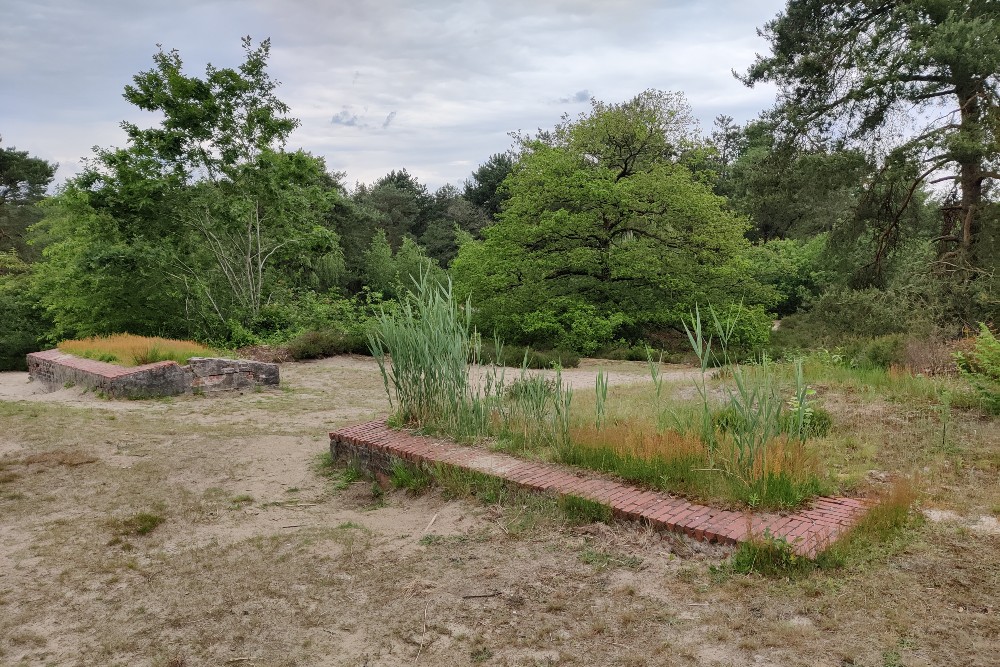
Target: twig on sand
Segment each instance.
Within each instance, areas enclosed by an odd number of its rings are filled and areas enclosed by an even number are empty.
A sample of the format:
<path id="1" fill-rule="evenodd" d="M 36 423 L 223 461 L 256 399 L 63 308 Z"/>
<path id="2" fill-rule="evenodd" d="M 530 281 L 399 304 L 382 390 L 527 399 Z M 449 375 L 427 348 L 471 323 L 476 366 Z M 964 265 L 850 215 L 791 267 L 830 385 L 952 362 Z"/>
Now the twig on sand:
<path id="1" fill-rule="evenodd" d="M 438 517 L 438 516 L 437 512 L 432 518 L 425 528 L 423 532 L 426 533 L 432 526 L 435 522 Z"/>
<path id="2" fill-rule="evenodd" d="M 499 596 L 502 594 L 499 592 L 493 592 L 486 594 L 474 594 L 466 595 L 462 596 L 462 599 L 490 598 Z"/>

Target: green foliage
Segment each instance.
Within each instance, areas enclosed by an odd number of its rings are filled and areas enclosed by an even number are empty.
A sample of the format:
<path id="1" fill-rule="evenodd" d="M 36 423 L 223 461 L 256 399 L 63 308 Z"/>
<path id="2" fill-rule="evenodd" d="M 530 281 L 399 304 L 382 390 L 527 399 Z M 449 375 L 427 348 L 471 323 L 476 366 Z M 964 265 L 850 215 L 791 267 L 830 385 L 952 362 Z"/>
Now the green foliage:
<path id="1" fill-rule="evenodd" d="M 813 393 L 806 384 L 802 360 L 796 361 L 792 398 L 786 401 L 770 360 L 765 354 L 753 365 L 737 363 L 729 353 L 729 343 L 739 326 L 739 313 L 723 320 L 709 307 L 714 335 L 706 335 L 699 308 L 695 310 L 690 328 L 685 324 L 689 341 L 701 364 L 701 376 L 695 385 L 700 400 L 698 415 L 686 429 L 696 432 L 707 449 L 708 468 L 716 467 L 743 485 L 743 499 L 752 506 L 762 503 L 794 506 L 821 490 L 821 481 L 803 466 L 804 453 L 801 444 L 822 425 L 810 426 L 815 410 L 810 397 Z M 723 409 L 714 411 L 705 376 L 708 366 L 719 361 L 724 363 L 731 382 L 723 385 Z"/>
<path id="2" fill-rule="evenodd" d="M 385 232 L 378 230 L 373 237 L 370 245 L 364 252 L 363 274 L 366 287 L 389 298 L 402 298 L 424 276 L 433 283 L 442 284 L 446 278 L 445 273 L 436 262 L 427 256 L 426 251 L 411 238 L 407 236 L 403 239 L 398 251 L 393 252 Z"/>
<path id="3" fill-rule="evenodd" d="M 575 368 L 579 365 L 580 357 L 577 353 L 565 350 L 537 350 L 530 347 L 504 346 L 487 345 L 482 348 L 482 362 L 492 364 L 517 368 L 524 366 L 531 369 L 549 369 L 557 367 L 566 368 Z"/>
<path id="4" fill-rule="evenodd" d="M 283 145 L 298 122 L 286 116 L 288 108 L 273 95 L 278 84 L 267 75 L 268 41 L 254 47 L 244 39 L 245 61 L 237 69 L 208 67 L 201 78 L 186 75 L 177 51 L 154 54 L 154 68 L 136 75 L 124 95 L 133 105 L 161 116 L 159 126 L 142 130 L 131 122 L 122 123 L 129 142 L 125 149 L 98 149 L 86 168 L 46 205 L 46 217 L 34 231 L 45 257 L 36 273 L 36 288 L 60 338 L 128 330 L 139 334 L 222 339 L 254 329 L 283 290 L 301 291 L 336 283 L 344 270 L 337 235 L 325 225 L 325 213 L 342 197 L 322 161 L 301 151 L 286 152 Z"/>
<path id="5" fill-rule="evenodd" d="M 750 255 L 755 276 L 760 283 L 774 288 L 778 300 L 774 310 L 779 317 L 790 315 L 801 307 L 815 299 L 834 278 L 824 263 L 823 253 L 827 242 L 827 235 L 819 234 L 806 241 L 790 239 L 774 239 L 752 246 Z"/>
<path id="6" fill-rule="evenodd" d="M 837 353 L 843 357 L 848 365 L 857 368 L 872 368 L 888 370 L 892 365 L 901 366 L 905 363 L 907 337 L 901 334 L 882 336 L 871 339 L 849 339 L 837 348 Z"/>
<path id="7" fill-rule="evenodd" d="M 149 534 L 165 521 L 165 517 L 157 513 L 143 512 L 139 512 L 132 515 L 112 521 L 111 524 L 116 536 L 120 537 L 129 536 L 143 536 Z"/>
<path id="8" fill-rule="evenodd" d="M 37 250 L 29 247 L 27 229 L 41 217 L 40 212 L 34 204 L 43 199 L 47 187 L 54 177 L 56 166 L 42 159 L 29 156 L 28 151 L 18 151 L 15 147 L 5 148 L 0 147 L 0 254 L 12 251 L 24 261 L 36 260 Z"/>
<path id="9" fill-rule="evenodd" d="M 387 394 L 396 411 L 395 417 L 400 423 L 440 429 L 460 438 L 484 432 L 490 416 L 489 404 L 502 392 L 502 386 L 490 372 L 482 384 L 470 382 L 468 362 L 478 363 L 481 346 L 471 324 L 471 305 L 467 302 L 461 309 L 453 297 L 450 281 L 446 286 L 435 285 L 425 273 L 395 313 L 382 312 L 376 319 L 368 338 L 371 351 L 379 366 Z"/>
<path id="10" fill-rule="evenodd" d="M 768 576 L 788 576 L 805 574 L 813 568 L 812 562 L 796 554 L 792 546 L 785 539 L 772 535 L 768 530 L 761 537 L 740 543 L 730 559 L 729 566 L 733 571 L 743 574 L 756 573 Z"/>
<path id="11" fill-rule="evenodd" d="M 694 134 L 687 105 L 679 94 L 648 91 L 627 102 L 611 105 L 594 101 L 591 112 L 563 123 L 545 140 L 522 138 L 518 160 L 505 185 L 510 195 L 497 224 L 484 230 L 483 241 L 465 241 L 451 267 L 458 294 L 475 298 L 478 325 L 512 343 L 568 347 L 589 354 L 623 337 L 634 338 L 651 329 L 678 328 L 685 313 L 698 301 L 731 302 L 743 297 L 749 307 L 773 302 L 773 293 L 747 277 L 749 245 L 743 236 L 747 224 L 727 211 L 723 201 L 687 169 L 673 161 L 692 143 Z"/>
<path id="12" fill-rule="evenodd" d="M 995 414 L 1000 414 L 1000 342 L 984 323 L 980 323 L 979 333 L 971 350 L 965 353 L 960 352 L 955 355 L 956 361 L 963 376 L 967 378 L 979 394 L 985 408 Z"/>
<path id="13" fill-rule="evenodd" d="M 785 412 L 780 420 L 779 432 L 798 437 L 800 433 L 806 438 L 819 437 L 826 437 L 832 427 L 832 416 L 826 409 L 816 406 L 808 406 L 808 412 L 803 412 L 803 418 L 800 426 L 794 410 L 790 412 Z M 752 427 L 747 421 L 744 415 L 730 405 L 713 413 L 712 422 L 715 429 L 723 433 L 728 433 Z"/>
<path id="14" fill-rule="evenodd" d="M 770 42 L 771 54 L 759 56 L 742 80 L 749 85 L 769 81 L 779 86 L 778 133 L 795 139 L 808 135 L 810 144 L 828 137 L 841 146 L 848 144 L 880 158 L 879 170 L 866 180 L 866 191 L 857 211 L 858 220 L 873 220 L 874 251 L 870 267 L 876 272 L 889 250 L 910 234 L 903 217 L 927 197 L 920 190 L 945 179 L 953 182 L 957 191 L 951 204 L 942 208 L 934 230 L 938 273 L 954 286 L 988 283 L 993 254 L 988 239 L 996 235 L 996 218 L 986 214 L 987 182 L 997 179 L 997 156 L 1000 152 L 1000 116 L 997 112 L 1000 87 L 1000 53 L 995 36 L 999 13 L 995 3 L 976 1 L 956 3 L 921 0 L 888 3 L 791 0 L 780 14 L 764 26 L 760 34 Z M 907 133 L 887 132 L 899 118 L 914 114 L 927 124 Z M 968 314 L 972 304 L 959 293 L 953 307 Z"/>
<path id="15" fill-rule="evenodd" d="M 14 249 L 0 253 L 0 333 L 0 371 L 13 370 L 26 370 L 25 354 L 42 349 L 49 325 L 37 304 L 36 298 L 31 289 L 30 267 L 16 255 Z"/>
<path id="16" fill-rule="evenodd" d="M 302 360 L 323 358 L 345 354 L 368 354 L 369 350 L 366 338 L 360 335 L 329 329 L 322 330 L 311 330 L 299 335 L 287 343 L 288 353 L 296 360 Z"/>
<path id="17" fill-rule="evenodd" d="M 835 288 L 827 291 L 811 303 L 809 310 L 786 317 L 771 335 L 771 348 L 778 356 L 797 350 L 808 350 L 822 347 L 831 348 L 852 340 L 864 341 L 905 334 L 928 337 L 933 329 L 933 323 L 938 317 L 932 303 L 928 302 L 929 295 L 918 289 L 913 290 L 897 288 L 881 289 L 872 288 L 860 289 Z M 893 361 L 892 338 L 886 338 L 885 344 L 889 349 L 873 353 L 873 361 Z M 860 349 L 856 351 L 860 361 L 867 355 Z"/>
<path id="18" fill-rule="evenodd" d="M 497 218 L 509 194 L 505 188 L 501 187 L 504 181 L 514 168 L 514 157 L 509 153 L 499 153 L 493 155 L 483 164 L 478 167 L 464 185 L 463 197 L 471 203 L 479 208 L 493 221 Z"/>

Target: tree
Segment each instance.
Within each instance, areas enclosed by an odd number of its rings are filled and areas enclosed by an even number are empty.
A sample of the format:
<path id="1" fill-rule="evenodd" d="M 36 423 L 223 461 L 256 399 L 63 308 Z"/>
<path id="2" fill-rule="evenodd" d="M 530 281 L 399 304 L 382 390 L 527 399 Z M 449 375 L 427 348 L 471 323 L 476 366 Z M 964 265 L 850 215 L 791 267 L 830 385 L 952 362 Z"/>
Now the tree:
<path id="1" fill-rule="evenodd" d="M 34 205 L 44 198 L 46 189 L 53 179 L 56 166 L 42 159 L 29 156 L 28 151 L 18 151 L 15 147 L 6 148 L 0 147 L 0 252 L 13 249 L 24 259 L 34 259 L 34 255 L 27 243 L 27 228 L 42 216 Z"/>
<path id="2" fill-rule="evenodd" d="M 490 219 L 484 211 L 459 194 L 458 189 L 449 184 L 441 187 L 436 191 L 426 227 L 419 241 L 426 250 L 428 256 L 434 259 L 442 266 L 447 267 L 458 252 L 458 239 L 460 234 L 466 233 L 478 238 L 483 228 Z"/>
<path id="3" fill-rule="evenodd" d="M 1000 8 L 994 0 L 906 0 L 894 3 L 883 0 L 790 0 L 785 11 L 759 31 L 770 42 L 771 55 L 760 56 L 741 79 L 748 85 L 769 81 L 781 86 L 779 101 L 786 132 L 799 136 L 810 131 L 863 143 L 868 153 L 888 155 L 887 164 L 909 162 L 919 163 L 893 214 L 885 222 L 889 228 L 899 224 L 898 212 L 910 205 L 922 184 L 952 182 L 957 190 L 954 202 L 944 206 L 939 243 L 939 266 L 974 273 L 990 258 L 989 248 L 997 234 L 994 216 L 984 214 L 988 184 L 1000 177 L 1000 112 L 997 93 L 1000 82 L 1000 42 L 996 39 Z M 912 111 L 929 122 L 911 132 L 896 131 Z"/>
<path id="4" fill-rule="evenodd" d="M 38 276 L 49 312 L 65 333 L 106 333 L 127 328 L 137 333 L 170 333 L 227 336 L 234 325 L 252 326 L 275 287 L 307 287 L 315 283 L 317 266 L 327 273 L 337 265 L 340 252 L 336 234 L 324 224 L 328 211 L 341 196 L 335 177 L 326 173 L 323 161 L 306 153 L 284 151 L 285 142 L 299 121 L 287 116 L 288 107 L 273 94 L 278 84 L 267 74 L 268 40 L 255 47 L 249 37 L 243 40 L 245 61 L 236 69 L 207 66 L 204 78 L 185 75 L 179 53 L 160 50 L 153 58 L 154 68 L 136 75 L 124 95 L 132 104 L 161 116 L 159 125 L 144 130 L 132 123 L 121 123 L 128 140 L 128 147 L 101 150 L 50 204 L 50 214 L 38 232 L 52 242 Z"/>
<path id="5" fill-rule="evenodd" d="M 368 249 L 363 253 L 365 286 L 387 298 L 400 298 L 413 288 L 423 275 L 434 283 L 443 283 L 445 274 L 441 269 L 411 237 L 405 237 L 398 251 L 394 253 L 383 230 L 377 230 Z"/>
<path id="6" fill-rule="evenodd" d="M 745 222 L 725 210 L 724 201 L 676 160 L 682 146 L 697 135 L 685 102 L 680 94 L 648 91 L 627 102 L 613 105 L 593 100 L 591 112 L 576 119 L 565 118 L 549 140 L 521 139 L 521 152 L 506 185 L 510 195 L 497 224 L 485 229 L 483 242 L 465 241 L 451 267 L 459 293 L 472 296 L 485 330 L 495 329 L 506 338 L 534 344 L 559 343 L 588 353 L 618 337 L 677 326 L 697 302 L 727 303 L 745 297 L 749 304 L 759 303 L 765 291 L 744 277 L 748 244 L 744 238 Z"/>
<path id="7" fill-rule="evenodd" d="M 788 238 L 809 239 L 819 234 L 833 231 L 855 217 L 864 181 L 871 172 L 871 166 L 862 152 L 821 145 L 805 147 L 775 137 L 775 124 L 766 120 L 759 120 L 748 124 L 743 133 L 741 150 L 730 162 L 724 183 L 732 206 L 753 221 L 751 239 L 763 241 Z"/>
<path id="8" fill-rule="evenodd" d="M 513 168 L 514 164 L 514 158 L 509 152 L 493 154 L 487 161 L 475 170 L 469 179 L 465 181 L 463 195 L 465 199 L 482 210 L 491 220 L 495 220 L 500 212 L 503 204 L 507 197 L 507 192 L 500 187 Z"/>

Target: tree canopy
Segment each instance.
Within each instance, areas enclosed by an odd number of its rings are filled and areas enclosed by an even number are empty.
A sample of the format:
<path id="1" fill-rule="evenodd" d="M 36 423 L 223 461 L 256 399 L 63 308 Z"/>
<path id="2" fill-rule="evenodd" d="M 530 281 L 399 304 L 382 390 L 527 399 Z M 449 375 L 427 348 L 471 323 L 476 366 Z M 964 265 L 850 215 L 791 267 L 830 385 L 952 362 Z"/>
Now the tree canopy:
<path id="1" fill-rule="evenodd" d="M 495 329 L 506 338 L 531 343 L 552 340 L 587 353 L 619 336 L 635 336 L 639 331 L 678 326 L 696 302 L 728 302 L 742 298 L 755 305 L 768 296 L 746 276 L 746 223 L 726 210 L 724 201 L 675 160 L 683 144 L 694 140 L 693 123 L 682 95 L 649 90 L 628 102 L 612 105 L 594 100 L 590 113 L 564 120 L 548 138 L 523 138 L 518 159 L 504 186 L 510 195 L 496 225 L 486 228 L 483 242 L 466 241 L 452 267 L 459 292 L 472 295 L 485 327 Z"/>
<path id="2" fill-rule="evenodd" d="M 889 171 L 901 164 L 919 164 L 907 177 L 908 185 L 885 222 L 887 239 L 893 237 L 900 222 L 899 212 L 908 207 L 923 184 L 954 183 L 955 199 L 943 208 L 939 242 L 939 268 L 976 272 L 992 257 L 991 247 L 997 234 L 995 216 L 984 213 L 988 184 L 1000 178 L 1000 112 L 997 93 L 1000 82 L 1000 6 L 992 0 L 907 0 L 899 3 L 882 0 L 790 0 L 785 11 L 759 31 L 771 43 L 771 55 L 760 56 L 742 78 L 747 85 L 768 81 L 780 85 L 779 107 L 786 132 L 799 136 L 807 132 L 838 136 L 849 142 L 862 142 L 868 152 L 882 156 Z"/>
<path id="3" fill-rule="evenodd" d="M 23 258 L 33 254 L 27 243 L 27 228 L 40 218 L 40 212 L 34 205 L 43 199 L 46 189 L 53 179 L 56 167 L 43 159 L 30 156 L 27 151 L 19 151 L 13 147 L 0 147 L 0 252 L 13 250 Z"/>
<path id="4" fill-rule="evenodd" d="M 303 152 L 286 152 L 284 146 L 297 121 L 287 116 L 288 107 L 273 94 L 278 84 L 267 75 L 268 40 L 256 46 L 244 39 L 245 62 L 236 69 L 207 66 L 204 78 L 185 75 L 179 53 L 160 51 L 153 57 L 155 68 L 137 74 L 123 96 L 139 108 L 160 114 L 160 124 L 144 129 L 126 121 L 127 148 L 98 149 L 84 171 L 48 204 L 50 214 L 38 231 L 47 245 L 37 278 L 48 311 L 63 334 L 93 334 L 119 331 L 227 336 L 233 326 L 246 326 L 262 315 L 273 289 L 314 286 L 318 273 L 336 272 L 342 261 L 336 235 L 323 220 L 340 193 L 321 160 Z"/>

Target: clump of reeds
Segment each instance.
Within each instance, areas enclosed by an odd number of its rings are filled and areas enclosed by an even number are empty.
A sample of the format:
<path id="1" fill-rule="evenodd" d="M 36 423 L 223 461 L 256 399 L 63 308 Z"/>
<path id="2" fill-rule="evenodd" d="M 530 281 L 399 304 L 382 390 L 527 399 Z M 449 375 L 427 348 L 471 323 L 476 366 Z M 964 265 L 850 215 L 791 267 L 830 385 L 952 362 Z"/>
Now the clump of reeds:
<path id="1" fill-rule="evenodd" d="M 481 343 L 471 323 L 471 305 L 467 302 L 461 306 L 454 299 L 450 282 L 442 285 L 422 275 L 396 312 L 381 312 L 369 336 L 369 347 L 379 367 L 385 388 L 400 423 L 439 430 L 458 438 L 474 437 L 488 431 L 494 404 L 499 400 L 503 390 L 502 372 L 490 367 L 480 382 L 471 382 L 468 362 L 477 363 L 481 360 Z"/>
<path id="2" fill-rule="evenodd" d="M 126 366 L 134 366 L 171 360 L 184 365 L 191 357 L 212 355 L 214 350 L 194 342 L 154 337 L 146 337 L 124 333 L 105 336 L 98 336 L 77 340 L 64 341 L 58 344 L 58 348 L 65 353 L 85 358 Z"/>

